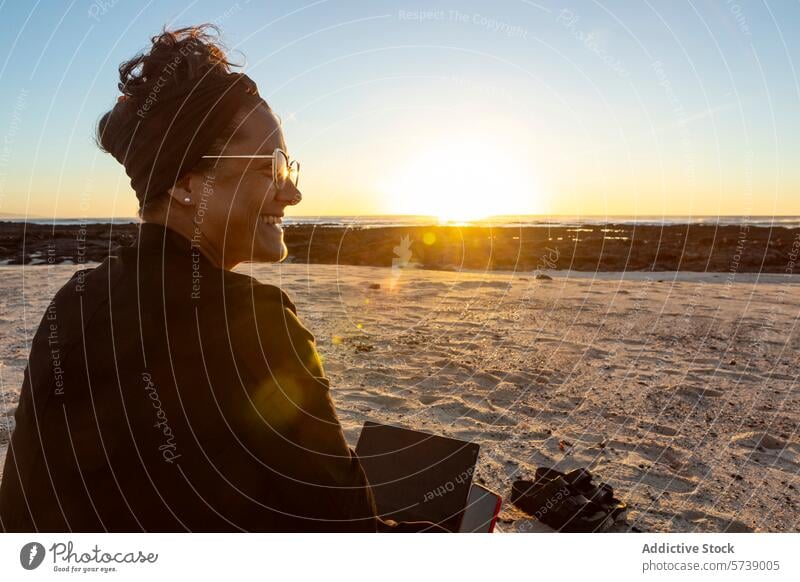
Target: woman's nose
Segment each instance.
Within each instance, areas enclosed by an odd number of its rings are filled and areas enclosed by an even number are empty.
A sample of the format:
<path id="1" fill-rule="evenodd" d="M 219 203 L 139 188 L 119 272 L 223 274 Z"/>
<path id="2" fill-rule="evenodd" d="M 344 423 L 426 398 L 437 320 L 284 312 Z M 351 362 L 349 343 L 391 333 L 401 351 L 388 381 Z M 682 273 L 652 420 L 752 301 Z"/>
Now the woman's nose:
<path id="1" fill-rule="evenodd" d="M 287 204 L 288 205 L 297 205 L 302 199 L 302 195 L 296 185 L 290 181 L 287 182 L 283 188 L 277 191 L 276 200 Z"/>

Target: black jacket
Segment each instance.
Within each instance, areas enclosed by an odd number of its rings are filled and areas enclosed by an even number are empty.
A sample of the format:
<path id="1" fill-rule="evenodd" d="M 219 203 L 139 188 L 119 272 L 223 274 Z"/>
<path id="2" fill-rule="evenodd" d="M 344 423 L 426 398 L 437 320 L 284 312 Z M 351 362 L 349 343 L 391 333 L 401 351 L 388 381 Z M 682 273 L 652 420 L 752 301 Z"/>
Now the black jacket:
<path id="1" fill-rule="evenodd" d="M 94 269 L 79 271 L 57 294 L 45 313 L 33 342 L 0 491 L 0 529 L 12 531 L 376 531 L 374 499 L 360 463 L 346 443 L 336 415 L 313 335 L 298 321 L 294 304 L 280 288 L 214 267 L 187 239 L 159 225 L 143 224 L 137 245 L 122 249 Z"/>

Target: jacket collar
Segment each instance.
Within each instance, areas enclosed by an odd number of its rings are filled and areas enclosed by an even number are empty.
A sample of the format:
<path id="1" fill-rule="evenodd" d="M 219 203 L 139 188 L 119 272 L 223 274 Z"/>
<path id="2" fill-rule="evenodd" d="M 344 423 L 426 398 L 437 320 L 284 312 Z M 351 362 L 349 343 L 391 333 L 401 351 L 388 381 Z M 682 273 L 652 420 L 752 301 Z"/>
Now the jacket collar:
<path id="1" fill-rule="evenodd" d="M 199 253 L 205 260 L 209 260 L 202 253 L 198 245 L 193 245 L 191 241 L 175 231 L 161 224 L 148 222 L 144 222 L 140 224 L 138 239 L 132 244 L 142 253 L 172 254 L 176 254 L 188 256 L 194 253 Z"/>

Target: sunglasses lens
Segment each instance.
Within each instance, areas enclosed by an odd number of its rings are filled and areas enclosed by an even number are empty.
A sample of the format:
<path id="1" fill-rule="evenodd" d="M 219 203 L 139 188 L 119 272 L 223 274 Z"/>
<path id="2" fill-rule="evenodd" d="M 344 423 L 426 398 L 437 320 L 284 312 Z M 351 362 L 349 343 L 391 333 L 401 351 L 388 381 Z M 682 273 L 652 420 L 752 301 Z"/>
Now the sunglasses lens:
<path id="1" fill-rule="evenodd" d="M 276 150 L 274 163 L 275 163 L 274 177 L 277 189 L 282 189 L 286 182 L 289 177 L 289 164 L 285 153 L 279 150 Z"/>
<path id="2" fill-rule="evenodd" d="M 300 169 L 298 161 L 292 161 L 289 166 L 288 178 L 296 187 L 299 182 L 299 171 Z"/>

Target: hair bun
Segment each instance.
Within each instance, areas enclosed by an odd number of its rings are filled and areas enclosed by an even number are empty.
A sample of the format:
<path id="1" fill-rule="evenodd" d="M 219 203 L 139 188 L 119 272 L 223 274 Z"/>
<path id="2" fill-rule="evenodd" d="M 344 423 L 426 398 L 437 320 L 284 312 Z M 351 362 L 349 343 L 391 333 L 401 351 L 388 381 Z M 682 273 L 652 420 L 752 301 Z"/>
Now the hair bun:
<path id="1" fill-rule="evenodd" d="M 161 93 L 191 90 L 193 80 L 200 79 L 208 75 L 224 75 L 231 72 L 231 68 L 239 66 L 229 61 L 223 46 L 219 40 L 219 29 L 211 23 L 169 31 L 164 29 L 162 33 L 151 38 L 151 46 L 148 52 L 139 54 L 120 65 L 118 87 L 123 96 L 131 98 L 138 106 Z"/>

